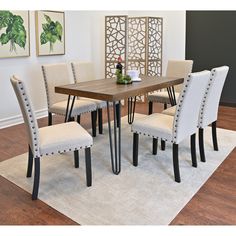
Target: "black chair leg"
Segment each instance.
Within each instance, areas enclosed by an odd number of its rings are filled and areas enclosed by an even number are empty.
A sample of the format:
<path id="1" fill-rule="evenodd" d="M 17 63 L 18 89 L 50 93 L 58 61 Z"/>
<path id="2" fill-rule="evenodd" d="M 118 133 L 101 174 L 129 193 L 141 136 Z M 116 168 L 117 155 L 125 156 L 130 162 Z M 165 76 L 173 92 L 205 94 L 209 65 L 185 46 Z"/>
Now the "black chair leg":
<path id="1" fill-rule="evenodd" d="M 32 200 L 37 200 L 38 196 L 39 185 L 40 177 L 40 158 L 34 158 L 35 165 L 34 166 L 34 180 L 33 189 L 32 196 Z"/>
<path id="2" fill-rule="evenodd" d="M 120 114 L 121 116 L 120 111 L 121 113 L 120 107 L 120 103 L 117 103 L 116 106 L 116 113 L 117 127 L 118 129 L 120 126 L 120 121 L 119 117 L 121 117 Z"/>
<path id="3" fill-rule="evenodd" d="M 50 112 L 48 112 L 48 126 L 51 126 L 52 124 L 52 113 Z"/>
<path id="4" fill-rule="evenodd" d="M 80 151 L 76 150 L 74 152 L 74 164 L 75 168 L 79 168 L 79 152 Z"/>
<path id="5" fill-rule="evenodd" d="M 77 115 L 77 123 L 80 124 L 80 115 Z"/>
<path id="6" fill-rule="evenodd" d="M 91 152 L 90 148 L 85 148 L 85 156 L 86 172 L 86 177 L 87 187 L 93 186 L 92 185 L 92 177 L 91 162 Z"/>
<path id="7" fill-rule="evenodd" d="M 97 111 L 92 111 L 91 113 L 92 127 L 92 136 L 95 137 L 96 137 L 96 127 L 97 115 Z"/>
<path id="8" fill-rule="evenodd" d="M 152 150 L 153 155 L 156 155 L 157 153 L 158 139 L 157 138 L 153 138 L 153 150 L 152 148 L 153 152 Z"/>
<path id="9" fill-rule="evenodd" d="M 98 110 L 98 120 L 99 130 L 99 134 L 102 134 L 103 132 L 103 123 L 102 110 L 100 107 Z"/>
<path id="10" fill-rule="evenodd" d="M 29 144 L 28 151 L 28 164 L 26 177 L 31 177 L 32 176 L 32 172 L 33 160 L 33 155 L 32 151 L 30 147 L 30 146 Z"/>
<path id="11" fill-rule="evenodd" d="M 199 146 L 200 158 L 201 162 L 206 162 L 205 154 L 204 149 L 204 130 L 203 128 L 199 128 Z"/>
<path id="12" fill-rule="evenodd" d="M 148 113 L 149 115 L 153 113 L 153 102 L 151 101 L 149 101 L 149 108 Z"/>
<path id="13" fill-rule="evenodd" d="M 167 109 L 167 103 L 164 103 L 164 110 Z"/>
<path id="14" fill-rule="evenodd" d="M 165 141 L 161 139 L 161 150 L 164 151 L 165 149 Z"/>
<path id="15" fill-rule="evenodd" d="M 173 144 L 173 159 L 174 173 L 175 181 L 179 183 L 181 182 L 180 177 L 179 167 L 178 152 L 178 144 Z"/>
<path id="16" fill-rule="evenodd" d="M 197 163 L 196 152 L 196 134 L 192 134 L 191 137 L 190 145 L 191 147 L 191 151 L 192 165 L 193 167 L 197 167 Z"/>
<path id="17" fill-rule="evenodd" d="M 133 164 L 134 166 L 138 166 L 138 152 L 139 138 L 139 134 L 135 133 L 133 133 Z"/>
<path id="18" fill-rule="evenodd" d="M 218 151 L 218 146 L 217 137 L 216 122 L 215 120 L 212 124 L 212 134 L 213 146 L 215 151 Z"/>

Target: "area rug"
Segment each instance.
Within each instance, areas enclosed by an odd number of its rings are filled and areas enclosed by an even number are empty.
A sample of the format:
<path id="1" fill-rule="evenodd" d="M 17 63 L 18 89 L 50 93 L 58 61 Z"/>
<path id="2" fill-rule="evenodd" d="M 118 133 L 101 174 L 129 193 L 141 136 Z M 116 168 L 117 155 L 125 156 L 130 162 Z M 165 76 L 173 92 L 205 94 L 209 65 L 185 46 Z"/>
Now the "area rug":
<path id="1" fill-rule="evenodd" d="M 158 149 L 157 155 L 151 155 L 152 142 L 151 138 L 144 136 L 140 136 L 139 155 L 139 164 L 137 168 L 132 165 L 132 137 L 131 128 L 127 123 L 127 117 L 122 117 L 122 166 L 120 175 L 114 175 L 111 170 L 108 130 L 107 123 L 104 127 L 104 134 L 94 138 L 94 144 L 92 148 L 92 163 L 93 183 L 91 188 L 86 187 L 85 173 L 84 152 L 80 151 L 80 168 L 76 170 L 73 166 L 73 154 L 68 154 L 58 155 L 42 158 L 41 165 L 41 177 L 39 195 L 39 199 L 78 223 L 84 225 L 168 225 L 212 174 L 233 149 L 236 145 L 236 132 L 222 129 L 217 129 L 219 146 L 220 151 L 213 151 L 211 137 L 211 128 L 206 128 L 205 145 L 206 163 L 199 162 L 199 154 L 197 149 L 198 163 L 198 167 L 194 169 L 191 165 L 191 158 L 189 144 L 189 139 L 182 142 L 179 147 L 181 183 L 176 183 L 173 178 L 173 171 L 171 145 L 167 144 L 165 152 Z M 25 153 L 0 163 L 0 174 L 4 177 L 27 191 L 31 193 L 32 189 L 32 178 L 26 178 L 27 153 Z M 142 117 L 144 115 L 136 114 L 135 119 Z"/>

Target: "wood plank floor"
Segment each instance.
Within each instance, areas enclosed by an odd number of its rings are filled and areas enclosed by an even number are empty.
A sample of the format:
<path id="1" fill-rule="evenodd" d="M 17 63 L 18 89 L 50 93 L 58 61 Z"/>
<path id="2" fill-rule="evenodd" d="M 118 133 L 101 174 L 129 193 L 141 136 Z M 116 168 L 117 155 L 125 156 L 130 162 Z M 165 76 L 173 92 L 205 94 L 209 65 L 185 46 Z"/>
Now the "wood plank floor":
<path id="1" fill-rule="evenodd" d="M 236 147 L 219 167 L 216 171 L 182 210 L 171 223 L 171 225 L 223 225 L 236 224 Z M 0 225 L 72 225 L 77 223 L 50 207 L 41 201 L 31 201 L 31 195 L 2 177 L 0 175 Z M 0 130 L 0 161 L 2 161 L 23 153 L 27 151 L 27 144 L 25 128 L 23 124 Z M 227 129 L 236 130 L 236 108 L 220 107 L 219 112 L 218 127 Z M 90 128 L 90 116 L 87 114 L 81 117 L 81 124 L 86 128 Z M 147 114 L 147 104 L 138 104 L 136 108 L 136 112 Z M 38 121 L 40 127 L 47 125 L 47 119 L 43 118 Z M 63 118 L 58 116 L 54 118 L 54 123 L 58 123 L 63 122 Z M 156 112 L 161 111 L 162 107 L 156 103 L 154 110 Z M 122 108 L 122 115 L 127 115 L 127 107 Z M 105 123 L 106 121 L 106 110 L 103 115 Z"/>

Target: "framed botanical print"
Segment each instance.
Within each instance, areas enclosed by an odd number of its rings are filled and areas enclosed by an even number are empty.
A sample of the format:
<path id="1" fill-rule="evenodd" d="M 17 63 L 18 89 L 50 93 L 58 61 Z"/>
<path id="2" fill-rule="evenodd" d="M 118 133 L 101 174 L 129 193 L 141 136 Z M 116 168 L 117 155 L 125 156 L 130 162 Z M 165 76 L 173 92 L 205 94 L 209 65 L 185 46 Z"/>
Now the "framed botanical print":
<path id="1" fill-rule="evenodd" d="M 0 10 L 0 58 L 23 57 L 30 56 L 30 44 L 29 23 L 29 11 L 20 11 L 4 10 Z"/>
<path id="2" fill-rule="evenodd" d="M 65 21 L 64 12 L 54 11 L 36 11 L 36 40 L 37 54 L 38 56 L 53 55 L 61 55 L 65 54 Z"/>

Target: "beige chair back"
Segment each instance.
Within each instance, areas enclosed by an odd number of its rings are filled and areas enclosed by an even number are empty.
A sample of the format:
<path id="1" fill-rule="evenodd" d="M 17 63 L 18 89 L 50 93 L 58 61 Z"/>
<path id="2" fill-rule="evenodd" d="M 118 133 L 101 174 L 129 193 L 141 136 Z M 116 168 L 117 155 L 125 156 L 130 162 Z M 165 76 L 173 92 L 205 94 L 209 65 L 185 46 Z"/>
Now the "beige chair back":
<path id="1" fill-rule="evenodd" d="M 205 93 L 207 85 L 210 79 L 210 71 L 206 71 L 198 72 L 189 74 L 183 85 L 183 89 L 179 96 L 178 101 L 176 108 L 176 111 L 173 124 L 173 141 L 177 144 L 187 137 L 197 132 L 198 120 L 201 103 Z"/>
<path id="2" fill-rule="evenodd" d="M 77 61 L 79 62 L 72 62 L 71 65 L 74 79 L 75 83 L 94 80 L 96 79 L 94 68 L 94 66 L 92 62 L 83 62 Z"/>
<path id="3" fill-rule="evenodd" d="M 28 141 L 34 157 L 40 157 L 40 152 L 38 144 L 39 144 L 38 126 L 33 109 L 32 110 L 32 105 L 25 87 L 24 83 L 15 76 L 13 75 L 10 80 L 12 84 L 14 90 L 21 109 L 25 124 L 27 129 Z"/>
<path id="4" fill-rule="evenodd" d="M 181 77 L 186 79 L 188 75 L 188 74 L 192 72 L 193 61 L 191 60 L 169 60 L 168 63 L 166 72 L 166 76 L 173 77 Z M 175 91 L 177 92 L 181 92 L 182 88 L 183 88 L 183 84 L 182 84 L 175 86 Z"/>
<path id="5" fill-rule="evenodd" d="M 211 71 L 211 76 L 210 81 L 208 84 L 207 90 L 206 90 L 204 98 L 202 102 L 201 107 L 199 118 L 199 127 L 203 128 L 207 126 L 213 122 L 217 120 L 218 110 L 221 95 L 226 78 L 229 70 L 229 66 L 220 66 L 222 67 L 213 68 Z"/>
<path id="6" fill-rule="evenodd" d="M 55 93 L 55 86 L 59 86 L 71 83 L 68 69 L 68 65 L 65 63 L 57 63 L 59 64 L 54 64 L 42 65 L 42 69 L 45 85 L 47 97 L 48 106 L 49 110 L 51 108 L 53 104 L 67 100 L 67 95 L 63 95 L 58 93 Z"/>

